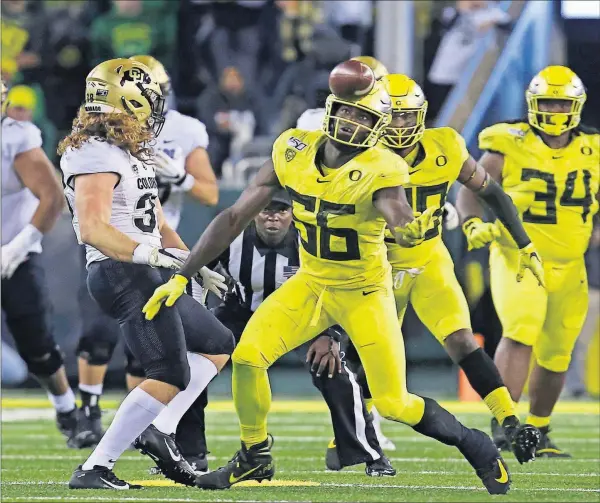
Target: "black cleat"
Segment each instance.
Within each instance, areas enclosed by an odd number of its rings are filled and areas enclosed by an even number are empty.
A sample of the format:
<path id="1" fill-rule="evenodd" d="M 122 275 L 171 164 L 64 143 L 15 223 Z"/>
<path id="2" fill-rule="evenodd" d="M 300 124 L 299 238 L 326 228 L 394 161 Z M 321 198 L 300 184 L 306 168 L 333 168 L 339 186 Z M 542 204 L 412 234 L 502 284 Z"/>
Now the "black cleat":
<path id="1" fill-rule="evenodd" d="M 506 437 L 505 432 L 501 425 L 498 422 L 496 418 L 492 418 L 491 423 L 491 428 L 492 438 L 494 443 L 499 451 L 510 451 L 510 443 Z"/>
<path id="2" fill-rule="evenodd" d="M 184 456 L 184 457 L 191 467 L 196 476 L 199 476 L 208 473 L 208 462 L 206 454 L 202 453 L 197 455 Z M 157 466 L 149 468 L 149 475 L 162 475 L 162 470 Z"/>
<path id="3" fill-rule="evenodd" d="M 271 441 L 268 437 L 266 440 L 247 449 L 243 442 L 241 448 L 227 464 L 217 470 L 198 477 L 196 479 L 195 485 L 202 489 L 227 489 L 237 483 L 248 480 L 254 480 L 261 482 L 264 480 L 271 480 L 275 473 L 274 463 L 270 451 Z"/>
<path id="4" fill-rule="evenodd" d="M 77 407 L 68 412 L 56 412 L 56 424 L 58 429 L 60 433 L 68 439 L 72 438 L 75 434 L 77 426 Z"/>
<path id="5" fill-rule="evenodd" d="M 506 438 L 510 443 L 510 449 L 513 453 L 520 464 L 526 463 L 534 460 L 536 456 L 536 450 L 541 439 L 541 433 L 536 427 L 526 424 L 522 426 L 516 416 L 509 416 L 504 421 L 502 427 Z"/>
<path id="6" fill-rule="evenodd" d="M 84 406 L 77 410 L 77 425 L 74 436 L 67 441 L 68 448 L 80 449 L 94 447 L 98 444 L 104 434 L 101 423 L 101 409 L 97 406 Z"/>
<path id="7" fill-rule="evenodd" d="M 326 452 L 325 463 L 328 470 L 335 471 L 339 471 L 343 468 L 340 461 L 336 446 L 335 439 L 332 439 L 329 443 Z"/>
<path id="8" fill-rule="evenodd" d="M 537 447 L 536 454 L 537 457 L 555 458 L 572 458 L 571 454 L 559 448 L 549 437 L 550 427 L 546 426 L 539 429 L 541 435 L 541 439 Z"/>
<path id="9" fill-rule="evenodd" d="M 469 434 L 458 448 L 475 470 L 477 475 L 482 481 L 487 490 L 491 494 L 506 494 L 510 488 L 511 479 L 508 467 L 500 455 L 493 441 L 482 431 L 475 429 L 471 429 Z"/>
<path id="10" fill-rule="evenodd" d="M 143 454 L 149 456 L 156 464 L 162 475 L 178 483 L 190 486 L 194 485 L 196 475 L 189 464 L 181 454 L 178 446 L 175 440 L 175 434 L 168 435 L 161 432 L 152 424 L 134 441 L 135 447 Z"/>
<path id="11" fill-rule="evenodd" d="M 96 465 L 90 470 L 83 470 L 80 465 L 73 473 L 69 482 L 69 489 L 100 489 L 119 490 L 144 489 L 139 485 L 132 485 L 118 478 L 110 468 Z"/>
<path id="12" fill-rule="evenodd" d="M 381 456 L 378 460 L 367 462 L 366 465 L 365 471 L 368 476 L 375 477 L 381 477 L 385 476 L 392 477 L 396 475 L 396 470 L 386 456 Z"/>

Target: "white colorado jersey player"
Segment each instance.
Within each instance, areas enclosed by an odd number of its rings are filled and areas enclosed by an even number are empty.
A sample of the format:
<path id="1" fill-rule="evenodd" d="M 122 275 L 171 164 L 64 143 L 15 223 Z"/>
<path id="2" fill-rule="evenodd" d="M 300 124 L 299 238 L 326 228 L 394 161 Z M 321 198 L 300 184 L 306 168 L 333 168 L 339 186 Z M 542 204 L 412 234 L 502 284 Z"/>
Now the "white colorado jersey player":
<path id="1" fill-rule="evenodd" d="M 29 122 L 14 120 L 8 117 L 2 117 L 2 177 L 1 181 L 2 191 L 2 236 L 1 241 L 2 245 L 9 243 L 18 233 L 30 223 L 39 203 L 37 198 L 21 181 L 14 168 L 14 160 L 17 155 L 42 146 L 41 132 L 35 125 Z M 29 251 L 38 253 L 42 251 L 41 244 L 37 242 Z"/>
<path id="2" fill-rule="evenodd" d="M 158 189 L 153 164 L 143 163 L 124 150 L 100 139 L 92 138 L 84 143 L 80 149 L 68 149 L 60 160 L 67 201 L 73 216 L 72 222 L 79 243 L 82 244 L 75 204 L 74 184 L 76 175 L 111 172 L 119 175 L 119 180 L 114 189 L 110 225 L 132 238 L 135 242 L 161 247 L 161 236 L 159 231 L 156 204 Z M 87 264 L 109 258 L 98 250 L 86 244 L 86 254 Z"/>
<path id="3" fill-rule="evenodd" d="M 184 169 L 186 158 L 196 148 L 207 149 L 209 141 L 205 125 L 197 119 L 180 113 L 174 110 L 169 110 L 166 114 L 163 128 L 158 137 L 155 148 L 159 149 L 176 162 L 181 163 L 182 169 Z M 158 176 L 160 198 L 165 218 L 169 226 L 176 230 L 180 220 L 184 197 L 184 192 L 174 184 L 164 183 Z"/>
<path id="4" fill-rule="evenodd" d="M 308 109 L 298 118 L 296 128 L 306 130 L 321 130 L 325 114 L 325 108 L 316 108 L 314 109 Z"/>

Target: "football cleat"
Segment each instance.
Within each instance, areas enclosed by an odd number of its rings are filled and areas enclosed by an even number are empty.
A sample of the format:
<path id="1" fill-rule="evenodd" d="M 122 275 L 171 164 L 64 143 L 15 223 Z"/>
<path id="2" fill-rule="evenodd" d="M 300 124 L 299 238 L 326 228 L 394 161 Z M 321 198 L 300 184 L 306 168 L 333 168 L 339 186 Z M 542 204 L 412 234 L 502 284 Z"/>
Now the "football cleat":
<path id="1" fill-rule="evenodd" d="M 120 490 L 143 489 L 143 486 L 130 484 L 118 478 L 110 468 L 96 465 L 90 470 L 83 470 L 81 465 L 74 471 L 68 484 L 70 489 L 99 489 Z"/>
<path id="2" fill-rule="evenodd" d="M 499 451 L 510 451 L 510 444 L 505 434 L 504 430 L 495 417 L 491 419 L 491 428 L 492 438 L 494 443 Z"/>
<path id="3" fill-rule="evenodd" d="M 506 494 L 510 488 L 511 479 L 508 467 L 505 462 L 499 454 L 497 449 L 491 438 L 481 431 L 472 428 L 459 447 L 460 451 L 475 470 L 478 477 L 479 477 L 490 494 Z"/>
<path id="4" fill-rule="evenodd" d="M 376 434 L 377 440 L 381 448 L 382 449 L 388 451 L 395 451 L 396 447 L 393 441 L 392 441 L 384 435 L 381 429 L 381 416 L 375 407 L 372 411 L 373 422 L 373 426 Z"/>
<path id="5" fill-rule="evenodd" d="M 243 442 L 241 448 L 226 465 L 216 470 L 200 476 L 196 478 L 195 485 L 202 489 L 227 489 L 237 483 L 248 480 L 254 480 L 261 482 L 264 480 L 271 480 L 275 473 L 275 469 L 273 460 L 270 450 L 272 443 L 268 437 L 263 442 L 247 448 Z"/>
<path id="6" fill-rule="evenodd" d="M 339 471 L 343 468 L 340 461 L 336 446 L 335 439 L 332 439 L 329 443 L 326 452 L 325 461 L 327 469 L 333 471 Z"/>
<path id="7" fill-rule="evenodd" d="M 84 406 L 77 410 L 77 425 L 74 436 L 67 441 L 67 446 L 70 448 L 80 449 L 85 448 L 94 447 L 98 444 L 104 433 L 102 428 L 101 419 L 101 409 L 97 406 Z"/>
<path id="8" fill-rule="evenodd" d="M 529 424 L 521 425 L 516 416 L 509 416 L 504 421 L 502 427 L 506 438 L 510 445 L 510 449 L 513 453 L 520 464 L 526 463 L 534 460 L 536 456 L 536 450 L 541 439 L 541 433 L 537 428 Z"/>
<path id="9" fill-rule="evenodd" d="M 381 477 L 385 476 L 392 477 L 396 475 L 396 470 L 386 456 L 381 456 L 378 460 L 372 461 L 366 463 L 365 473 L 369 476 L 374 477 Z"/>
<path id="10" fill-rule="evenodd" d="M 77 408 L 75 408 L 68 412 L 56 412 L 56 424 L 58 429 L 60 433 L 68 439 L 74 436 L 77 428 Z"/>
<path id="11" fill-rule="evenodd" d="M 191 467 L 195 475 L 199 476 L 208 473 L 208 462 L 206 454 L 202 453 L 201 454 L 188 456 L 184 456 L 187 461 Z M 149 475 L 162 475 L 162 470 L 157 466 L 149 468 Z"/>
<path id="12" fill-rule="evenodd" d="M 539 429 L 541 435 L 541 439 L 537 447 L 536 454 L 537 457 L 555 458 L 572 458 L 571 454 L 559 448 L 549 437 L 550 427 L 546 426 Z"/>
<path id="13" fill-rule="evenodd" d="M 159 469 L 161 474 L 175 482 L 190 486 L 194 485 L 196 474 L 185 458 L 181 454 L 176 442 L 174 434 L 168 435 L 161 432 L 152 424 L 134 441 L 135 447 L 143 454 L 149 456 L 156 464 Z"/>

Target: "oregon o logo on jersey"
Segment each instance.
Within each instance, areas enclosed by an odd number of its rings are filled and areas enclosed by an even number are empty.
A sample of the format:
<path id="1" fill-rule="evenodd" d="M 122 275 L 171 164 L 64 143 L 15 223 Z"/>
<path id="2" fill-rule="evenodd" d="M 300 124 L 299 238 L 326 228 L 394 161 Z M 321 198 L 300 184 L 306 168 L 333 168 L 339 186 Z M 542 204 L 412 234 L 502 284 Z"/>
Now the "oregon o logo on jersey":
<path id="1" fill-rule="evenodd" d="M 581 149 L 581 152 L 582 154 L 587 156 L 592 155 L 592 150 L 591 148 L 587 146 L 583 146 Z"/>
<path id="2" fill-rule="evenodd" d="M 436 164 L 438 167 L 442 167 L 446 165 L 448 161 L 446 156 L 442 155 L 439 155 L 436 159 Z"/>
<path id="3" fill-rule="evenodd" d="M 349 177 L 351 181 L 359 181 L 362 177 L 362 172 L 359 170 L 353 170 L 349 172 Z"/>

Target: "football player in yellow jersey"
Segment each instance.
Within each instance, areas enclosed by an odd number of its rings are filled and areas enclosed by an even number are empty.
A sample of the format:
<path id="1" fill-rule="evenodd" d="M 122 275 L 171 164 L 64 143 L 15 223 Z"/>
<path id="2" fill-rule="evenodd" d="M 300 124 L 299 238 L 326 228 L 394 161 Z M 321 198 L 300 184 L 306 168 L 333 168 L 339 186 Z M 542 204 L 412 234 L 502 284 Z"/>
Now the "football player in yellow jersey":
<path id="1" fill-rule="evenodd" d="M 467 428 L 433 400 L 410 394 L 406 388 L 404 347 L 393 296 L 391 269 L 386 257 L 384 230 L 387 224 L 398 243 L 412 246 L 421 241 L 431 222 L 432 211 L 426 211 L 416 220 L 401 187 L 408 182 L 407 164 L 384 146 L 375 144 L 391 117 L 389 96 L 379 81 L 367 95 L 351 100 L 343 100 L 333 95 L 328 96 L 323 131 L 287 130 L 276 140 L 271 161 L 266 163 L 235 204 L 218 215 L 204 232 L 181 270 L 167 283 L 157 289 L 144 308 L 147 318 L 155 317 L 163 301 L 170 307 L 184 291 L 189 278 L 201 265 L 217 257 L 254 216 L 268 203 L 273 193 L 283 185 L 293 199 L 293 215 L 301 236 L 300 270 L 263 302 L 249 322 L 233 355 L 233 397 L 240 423 L 242 446 L 230 462 L 218 470 L 197 478 L 196 485 L 202 488 L 223 489 L 241 481 L 269 479 L 275 474 L 266 421 L 271 399 L 267 370 L 275 360 L 333 324 L 340 323 L 353 341 L 364 367 L 376 407 L 384 417 L 409 424 L 418 432 L 457 447 L 473 467 L 490 493 L 506 493 L 511 485 L 507 467 L 490 438 L 481 431 Z"/>
<path id="2" fill-rule="evenodd" d="M 459 196 L 459 210 L 465 222 L 463 227 L 471 248 L 478 248 L 491 242 L 490 253 L 491 290 L 495 306 L 503 327 L 503 336 L 496 351 L 495 362 L 515 402 L 519 400 L 529 372 L 532 349 L 535 360 L 529 383 L 530 412 L 526 422 L 539 428 L 543 435 L 536 455 L 565 457 L 569 455 L 550 441 L 548 436 L 551 414 L 561 392 L 574 345 L 585 319 L 588 302 L 587 279 L 583 256 L 592 232 L 592 217 L 597 213 L 600 163 L 600 135 L 579 125 L 586 94 L 581 80 L 569 68 L 550 65 L 533 78 L 526 93 L 528 120 L 497 124 L 482 131 L 479 136 L 479 146 L 485 153 L 480 161 L 490 176 L 501 184 L 514 201 L 526 229 L 543 259 L 547 289 L 541 288 L 533 278 L 524 275 L 521 281 L 515 280 L 518 253 L 514 242 L 501 224 L 483 222 L 481 208 L 469 193 L 463 190 Z M 494 436 L 499 446 L 504 447 L 505 442 L 502 433 L 493 422 Z"/>
<path id="3" fill-rule="evenodd" d="M 484 170 L 469 154 L 463 138 L 453 129 L 446 127 L 424 129 L 427 104 L 423 91 L 415 81 L 404 75 L 391 74 L 382 78 L 392 99 L 392 123 L 385 129 L 380 141 L 409 163 L 410 182 L 405 187 L 409 203 L 415 212 L 422 212 L 429 208 L 435 209 L 435 224 L 426 234 L 424 242 L 412 248 L 401 248 L 390 235 L 385 238 L 388 248 L 388 259 L 393 268 L 395 301 L 401 323 L 410 302 L 423 323 L 445 348 L 452 360 L 462 368 L 474 389 L 478 392 L 503 427 L 520 464 L 533 459 L 540 435 L 536 428 L 529 426 L 520 426 L 511 397 L 492 360 L 476 342 L 472 332 L 468 305 L 454 272 L 454 263 L 441 238 L 442 213 L 448 190 L 456 180 L 492 206 L 521 244 L 521 267 L 527 267 L 535 251 L 520 222 L 515 208 L 500 187 L 488 178 Z M 541 274 L 541 264 L 534 259 L 533 273 Z"/>

